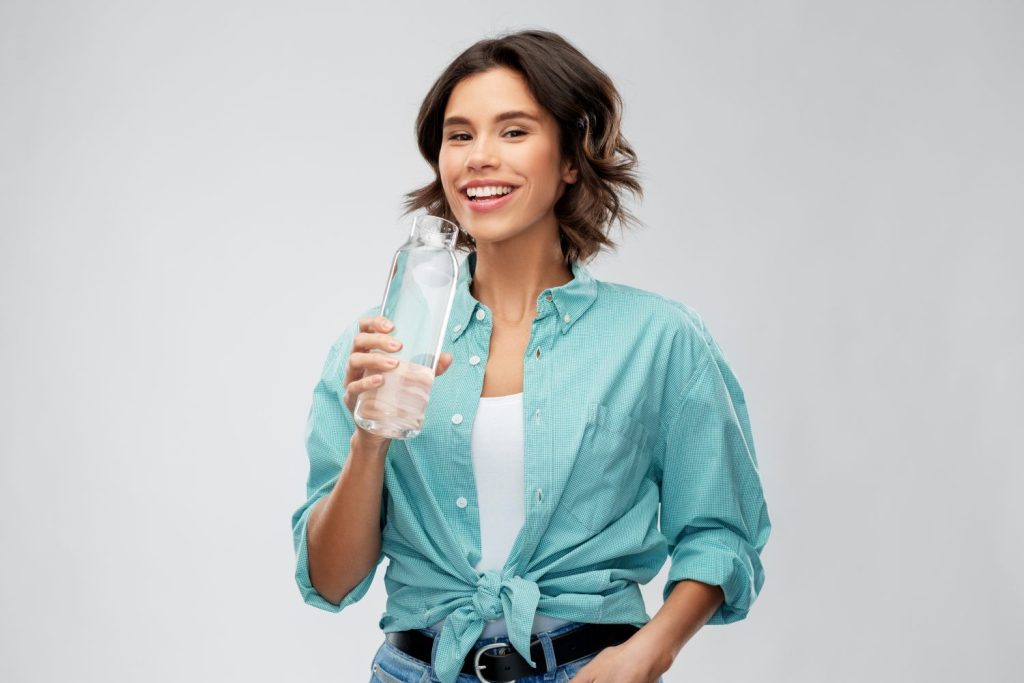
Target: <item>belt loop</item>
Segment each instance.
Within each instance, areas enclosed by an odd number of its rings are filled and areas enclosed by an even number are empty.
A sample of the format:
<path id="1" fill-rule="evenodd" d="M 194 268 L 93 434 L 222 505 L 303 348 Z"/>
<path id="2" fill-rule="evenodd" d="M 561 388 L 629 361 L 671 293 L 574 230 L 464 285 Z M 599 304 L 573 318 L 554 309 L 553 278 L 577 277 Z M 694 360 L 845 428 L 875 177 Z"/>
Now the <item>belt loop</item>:
<path id="1" fill-rule="evenodd" d="M 430 661 L 429 664 L 432 670 L 433 668 L 433 662 L 436 661 L 436 651 L 437 651 L 440 639 L 440 631 L 433 634 L 433 641 L 431 647 Z"/>
<path id="2" fill-rule="evenodd" d="M 541 643 L 544 654 L 546 667 L 546 671 L 544 675 L 544 681 L 554 681 L 555 679 L 557 664 L 551 639 L 547 632 L 542 632 L 537 634 L 537 638 Z"/>

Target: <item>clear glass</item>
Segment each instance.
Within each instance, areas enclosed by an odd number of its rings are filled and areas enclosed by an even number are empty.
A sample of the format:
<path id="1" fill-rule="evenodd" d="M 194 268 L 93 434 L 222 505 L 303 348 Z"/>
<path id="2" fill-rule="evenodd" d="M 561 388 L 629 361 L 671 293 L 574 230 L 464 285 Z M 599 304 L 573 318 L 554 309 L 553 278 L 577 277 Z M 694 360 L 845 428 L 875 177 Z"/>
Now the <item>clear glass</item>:
<path id="1" fill-rule="evenodd" d="M 400 361 L 396 368 L 382 373 L 383 381 L 379 386 L 360 393 L 354 409 L 354 418 L 357 425 L 374 434 L 400 440 L 415 438 L 421 431 L 457 284 L 458 264 L 454 251 L 459 227 L 445 219 L 428 215 L 414 216 L 408 241 L 395 252 L 381 307 L 381 314 L 395 325 L 390 333 L 402 342 L 402 349 L 393 353 L 374 348 L 371 353 L 386 353 Z M 376 374 L 375 370 L 363 374 Z"/>

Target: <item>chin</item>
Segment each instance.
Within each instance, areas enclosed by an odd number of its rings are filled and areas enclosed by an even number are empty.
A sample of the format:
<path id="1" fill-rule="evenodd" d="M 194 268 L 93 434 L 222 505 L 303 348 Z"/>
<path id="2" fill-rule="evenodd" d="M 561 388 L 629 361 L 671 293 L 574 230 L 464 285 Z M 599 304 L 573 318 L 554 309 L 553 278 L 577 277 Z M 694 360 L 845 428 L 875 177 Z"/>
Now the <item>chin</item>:
<path id="1" fill-rule="evenodd" d="M 520 235 L 523 231 L 512 228 L 506 229 L 484 230 L 483 231 L 478 229 L 471 233 L 465 231 L 471 235 L 477 248 L 484 244 L 497 244 L 514 238 Z"/>

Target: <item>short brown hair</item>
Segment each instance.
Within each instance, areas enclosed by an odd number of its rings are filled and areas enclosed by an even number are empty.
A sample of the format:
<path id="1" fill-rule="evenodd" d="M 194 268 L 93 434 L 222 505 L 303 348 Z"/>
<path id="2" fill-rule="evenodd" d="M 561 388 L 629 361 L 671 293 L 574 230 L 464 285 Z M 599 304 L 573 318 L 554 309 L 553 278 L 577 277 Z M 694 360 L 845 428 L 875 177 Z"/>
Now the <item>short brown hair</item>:
<path id="1" fill-rule="evenodd" d="M 604 245 L 614 250 L 618 246 L 607 234 L 613 223 L 641 225 L 634 215 L 623 206 L 621 195 L 627 189 L 637 198 L 644 196 L 636 169 L 638 161 L 635 152 L 621 133 L 622 99 L 609 77 L 559 34 L 542 30 L 526 30 L 479 41 L 465 50 L 444 70 L 424 99 L 415 124 L 420 153 L 435 171 L 434 181 L 405 195 L 405 214 L 420 209 L 457 223 L 446 198 L 438 170 L 444 112 L 455 85 L 467 76 L 497 67 L 511 68 L 523 76 L 534 98 L 557 120 L 562 158 L 571 160 L 578 172 L 577 181 L 569 185 L 555 206 L 563 255 L 567 263 L 572 260 L 590 261 Z M 455 249 L 472 251 L 476 248 L 471 236 L 461 230 Z"/>

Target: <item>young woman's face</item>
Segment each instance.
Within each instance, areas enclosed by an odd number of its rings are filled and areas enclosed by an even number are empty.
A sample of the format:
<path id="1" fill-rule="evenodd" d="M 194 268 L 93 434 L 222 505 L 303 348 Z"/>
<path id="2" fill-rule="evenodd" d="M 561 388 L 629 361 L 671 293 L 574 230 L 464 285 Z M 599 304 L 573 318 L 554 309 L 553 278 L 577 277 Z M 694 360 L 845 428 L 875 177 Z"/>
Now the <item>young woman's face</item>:
<path id="1" fill-rule="evenodd" d="M 461 228 L 474 237 L 478 249 L 484 242 L 497 242 L 533 231 L 557 233 L 554 205 L 564 192 L 565 184 L 576 182 L 576 172 L 560 159 L 558 124 L 554 117 L 537 102 L 519 73 L 503 66 L 466 77 L 454 87 L 446 107 L 439 159 L 439 174 L 448 202 Z M 489 187 L 514 188 L 508 196 L 472 201 L 466 191 L 480 181 Z M 507 118 L 510 112 L 519 112 Z"/>

